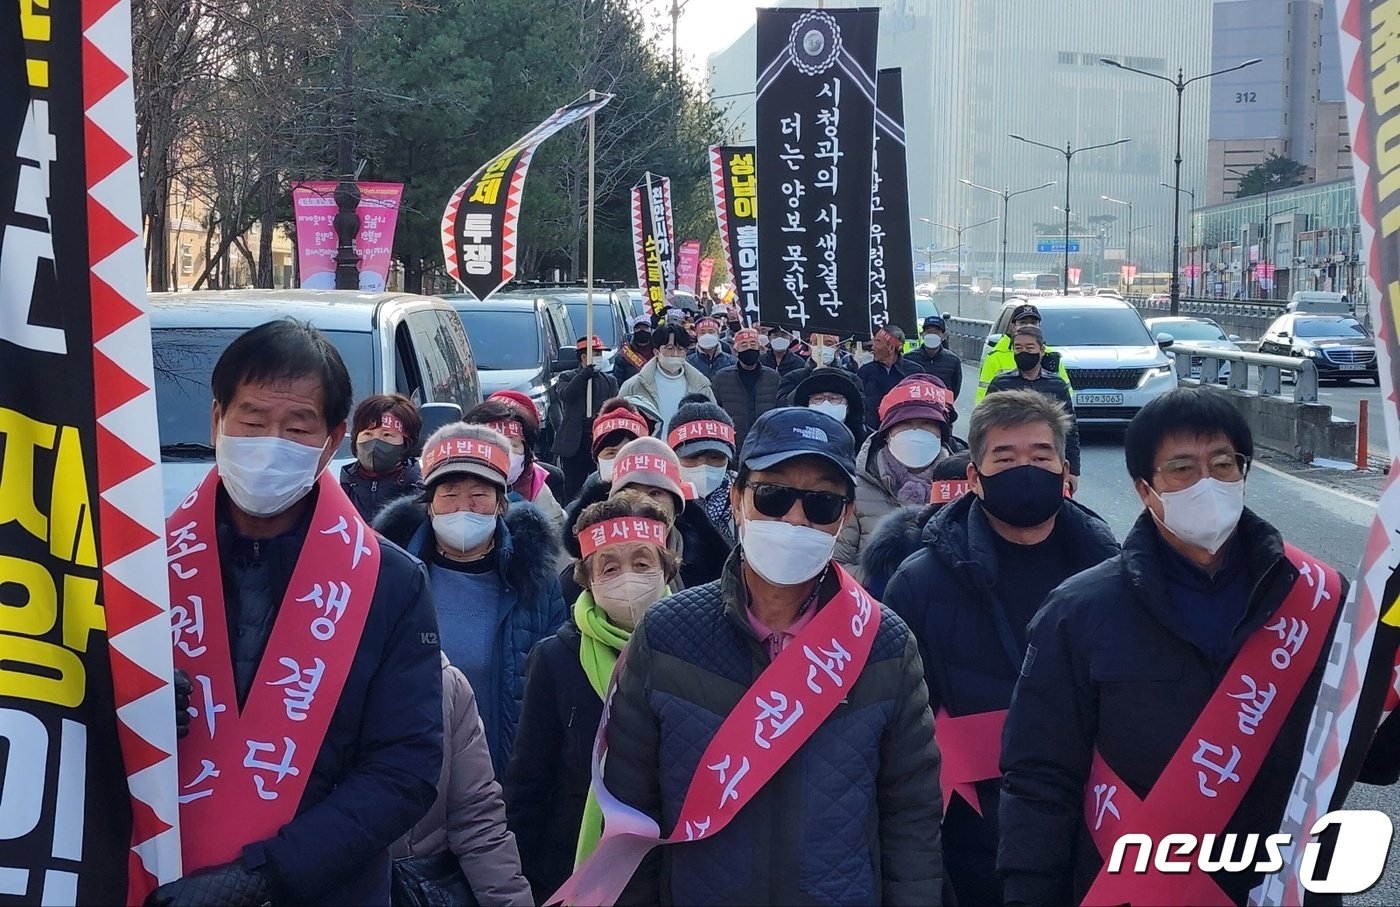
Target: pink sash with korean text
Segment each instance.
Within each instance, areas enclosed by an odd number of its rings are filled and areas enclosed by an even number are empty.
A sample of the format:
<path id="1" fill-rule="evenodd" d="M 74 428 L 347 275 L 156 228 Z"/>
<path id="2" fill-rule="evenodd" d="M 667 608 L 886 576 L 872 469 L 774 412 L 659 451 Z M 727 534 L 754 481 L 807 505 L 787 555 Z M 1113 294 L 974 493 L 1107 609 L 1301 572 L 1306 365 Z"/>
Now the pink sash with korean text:
<path id="1" fill-rule="evenodd" d="M 606 727 L 611 704 L 611 691 L 595 743 L 592 767 L 593 787 L 604 816 L 604 829 L 597 848 L 547 903 L 613 905 L 648 852 L 655 846 L 689 842 L 715 836 L 786 763 L 845 698 L 865 666 L 878 628 L 880 606 L 844 569 L 832 563 L 841 588 L 787 647 L 768 665 L 723 722 L 705 750 L 689 786 L 672 834 L 663 839 L 655 820 L 611 796 L 603 782 L 601 766 L 607 750 Z M 613 678 L 619 675 L 626 657 L 625 649 Z"/>
<path id="2" fill-rule="evenodd" d="M 335 480 L 324 471 L 317 482 L 317 498 L 305 540 L 243 709 L 238 709 L 215 526 L 215 502 L 220 479 L 212 468 L 202 483 L 168 518 L 166 529 L 175 666 L 189 673 L 192 683 L 190 735 L 178 743 L 181 843 L 185 874 L 235 859 L 246 844 L 274 836 L 295 814 L 353 661 L 379 577 L 379 543 Z"/>
<path id="3" fill-rule="evenodd" d="M 1001 777 L 999 762 L 1002 732 L 1008 711 L 1004 709 L 963 716 L 953 716 L 941 709 L 934 721 L 935 740 L 941 757 L 940 780 L 945 815 L 954 792 L 961 796 L 980 817 L 982 810 L 975 788 L 977 782 Z"/>
<path id="4" fill-rule="evenodd" d="M 1288 544 L 1284 554 L 1299 569 L 1299 576 L 1270 622 L 1249 636 L 1227 673 L 1145 799 L 1140 800 L 1096 752 L 1085 791 L 1085 815 L 1091 837 L 1105 863 L 1081 904 L 1088 905 L 1147 904 L 1215 905 L 1233 903 L 1211 876 L 1200 870 L 1190 856 L 1190 872 L 1163 874 L 1150 863 L 1146 873 L 1136 874 L 1126 858 L 1120 872 L 1109 875 L 1106 865 L 1117 841 L 1125 834 L 1146 834 L 1155 843 L 1172 833 L 1221 834 L 1252 784 L 1320 656 L 1342 600 L 1340 577 L 1334 570 Z"/>

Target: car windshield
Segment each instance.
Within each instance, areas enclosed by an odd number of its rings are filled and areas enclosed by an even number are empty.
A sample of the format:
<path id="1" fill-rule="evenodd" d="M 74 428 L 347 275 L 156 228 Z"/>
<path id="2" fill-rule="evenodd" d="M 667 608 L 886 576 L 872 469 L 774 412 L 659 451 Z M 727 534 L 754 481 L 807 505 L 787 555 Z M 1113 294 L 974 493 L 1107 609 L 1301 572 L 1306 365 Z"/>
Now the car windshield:
<path id="1" fill-rule="evenodd" d="M 1229 339 L 1217 325 L 1208 322 L 1193 320 L 1182 320 L 1167 322 L 1156 322 L 1151 325 L 1151 330 L 1155 333 L 1168 333 L 1176 340 L 1197 341 L 1219 341 Z"/>
<path id="2" fill-rule="evenodd" d="M 458 307 L 458 312 L 470 342 L 478 370 L 489 371 L 539 368 L 543 361 L 538 327 L 533 309 L 505 310 L 479 308 L 475 303 Z"/>
<path id="3" fill-rule="evenodd" d="M 1349 338 L 1370 336 L 1355 319 L 1345 318 L 1303 318 L 1295 320 L 1295 336 L 1302 338 Z"/>
<path id="4" fill-rule="evenodd" d="M 916 319 L 921 326 L 924 319 L 930 317 L 939 315 L 940 313 L 935 302 L 931 297 L 919 295 L 915 297 Z"/>
<path id="5" fill-rule="evenodd" d="M 213 457 L 210 441 L 211 374 L 219 357 L 230 343 L 245 331 L 237 328 L 157 328 L 152 331 L 152 341 L 159 438 L 163 460 L 208 459 Z M 344 331 L 324 331 L 338 350 L 350 375 L 354 402 L 375 392 L 372 334 Z M 348 434 L 336 455 L 349 457 Z"/>
<path id="6" fill-rule="evenodd" d="M 1145 346 L 1154 344 L 1141 319 L 1130 307 L 1102 307 L 1046 306 L 1041 309 L 1043 332 L 1049 346 Z"/>
<path id="7" fill-rule="evenodd" d="M 616 326 L 613 304 L 607 297 L 595 295 L 593 306 L 593 332 L 609 350 L 617 348 Z M 565 303 L 575 335 L 580 338 L 585 337 L 588 304 L 586 298 L 565 300 Z"/>

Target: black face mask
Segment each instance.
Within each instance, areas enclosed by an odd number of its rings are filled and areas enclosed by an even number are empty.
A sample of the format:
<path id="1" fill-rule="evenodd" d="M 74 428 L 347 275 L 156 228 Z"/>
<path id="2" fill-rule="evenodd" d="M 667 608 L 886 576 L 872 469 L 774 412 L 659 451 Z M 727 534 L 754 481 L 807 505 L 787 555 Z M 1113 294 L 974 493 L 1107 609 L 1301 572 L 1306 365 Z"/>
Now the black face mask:
<path id="1" fill-rule="evenodd" d="M 760 358 L 761 354 L 759 350 L 749 349 L 737 353 L 736 355 L 740 363 L 747 367 L 751 367 L 757 364 Z"/>
<path id="2" fill-rule="evenodd" d="M 640 347 L 647 347 L 651 345 L 652 334 L 648 331 L 636 331 L 633 336 L 633 345 Z"/>
<path id="3" fill-rule="evenodd" d="M 1008 469 L 992 475 L 980 474 L 982 493 L 981 502 L 990 514 L 1015 527 L 1028 528 L 1043 524 L 1059 510 L 1064 500 L 1064 473 L 1046 471 L 1038 466 L 1028 464 Z"/>
<path id="4" fill-rule="evenodd" d="M 1042 353 L 1022 352 L 1018 352 L 1013 355 L 1018 371 L 1029 371 L 1036 367 L 1041 361 L 1042 357 Z"/>
<path id="5" fill-rule="evenodd" d="M 728 321 L 728 327 L 731 334 L 737 334 L 741 327 L 741 323 L 737 321 Z"/>
<path id="6" fill-rule="evenodd" d="M 363 468 L 372 473 L 379 474 L 395 469 L 405 458 L 406 447 L 404 443 L 395 444 L 378 438 L 365 442 L 357 444 L 357 459 Z"/>

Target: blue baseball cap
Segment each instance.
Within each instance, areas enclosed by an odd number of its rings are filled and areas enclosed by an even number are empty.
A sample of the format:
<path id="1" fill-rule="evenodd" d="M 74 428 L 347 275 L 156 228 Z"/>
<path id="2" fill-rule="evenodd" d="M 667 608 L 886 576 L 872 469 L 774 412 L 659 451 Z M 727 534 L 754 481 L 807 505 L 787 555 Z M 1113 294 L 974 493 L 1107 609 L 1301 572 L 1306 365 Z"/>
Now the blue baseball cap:
<path id="1" fill-rule="evenodd" d="M 946 332 L 946 326 L 943 318 L 937 315 L 925 317 L 922 324 L 922 330 L 927 331 L 931 329 L 935 329 Z"/>
<path id="2" fill-rule="evenodd" d="M 804 407 L 782 407 L 767 411 L 754 423 L 745 438 L 740 457 L 740 464 L 750 470 L 765 470 L 799 456 L 818 456 L 836 465 L 853 484 L 856 480 L 855 451 L 854 437 L 845 424 L 822 412 Z"/>

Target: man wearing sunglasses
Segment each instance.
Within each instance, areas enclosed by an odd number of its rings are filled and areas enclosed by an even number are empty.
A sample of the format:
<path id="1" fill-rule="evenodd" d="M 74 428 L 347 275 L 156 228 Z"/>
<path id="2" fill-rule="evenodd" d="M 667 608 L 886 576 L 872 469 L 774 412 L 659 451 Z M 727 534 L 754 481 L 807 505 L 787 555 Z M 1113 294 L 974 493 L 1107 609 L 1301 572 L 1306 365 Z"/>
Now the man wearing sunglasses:
<path id="1" fill-rule="evenodd" d="M 1382 696 L 1361 694 L 1350 741 L 1311 727 L 1320 695 L 1341 696 L 1335 681 L 1322 682 L 1347 583 L 1335 570 L 1283 541 L 1278 531 L 1244 506 L 1253 443 L 1249 427 L 1224 391 L 1204 387 L 1176 389 L 1148 404 L 1128 427 L 1124 447 L 1128 472 L 1145 508 L 1117 556 L 1059 585 L 1036 617 L 1005 725 L 998 861 L 1008 903 L 1244 903 L 1264 877 L 1253 868 L 1265 855 L 1243 861 L 1249 868 L 1205 874 L 1191 861 L 1180 874 L 1102 871 L 1115 842 L 1126 834 L 1185 833 L 1195 841 L 1220 840 L 1221 835 L 1259 841 L 1280 832 L 1282 817 L 1299 813 L 1296 800 L 1341 766 L 1331 804 L 1321 803 L 1319 813 L 1341 807 L 1375 728 Z M 1383 680 L 1395 652 L 1370 659 Z M 1321 752 L 1322 766 L 1304 767 L 1305 754 Z M 1273 883 L 1297 874 L 1290 866 Z"/>
<path id="2" fill-rule="evenodd" d="M 740 541 L 718 581 L 686 590 L 653 605 L 633 634 L 616 676 L 605 732 L 604 785 L 620 805 L 603 796 L 605 827 L 636 829 L 654 821 L 668 842 L 643 860 L 623 895 L 627 903 L 763 903 L 936 904 L 941 902 L 938 763 L 918 647 L 902 619 L 870 598 L 832 558 L 836 535 L 851 516 L 855 474 L 854 438 L 840 421 L 808 408 L 779 408 L 760 416 L 744 441 L 731 501 Z M 631 870 L 594 857 L 619 888 Z"/>

